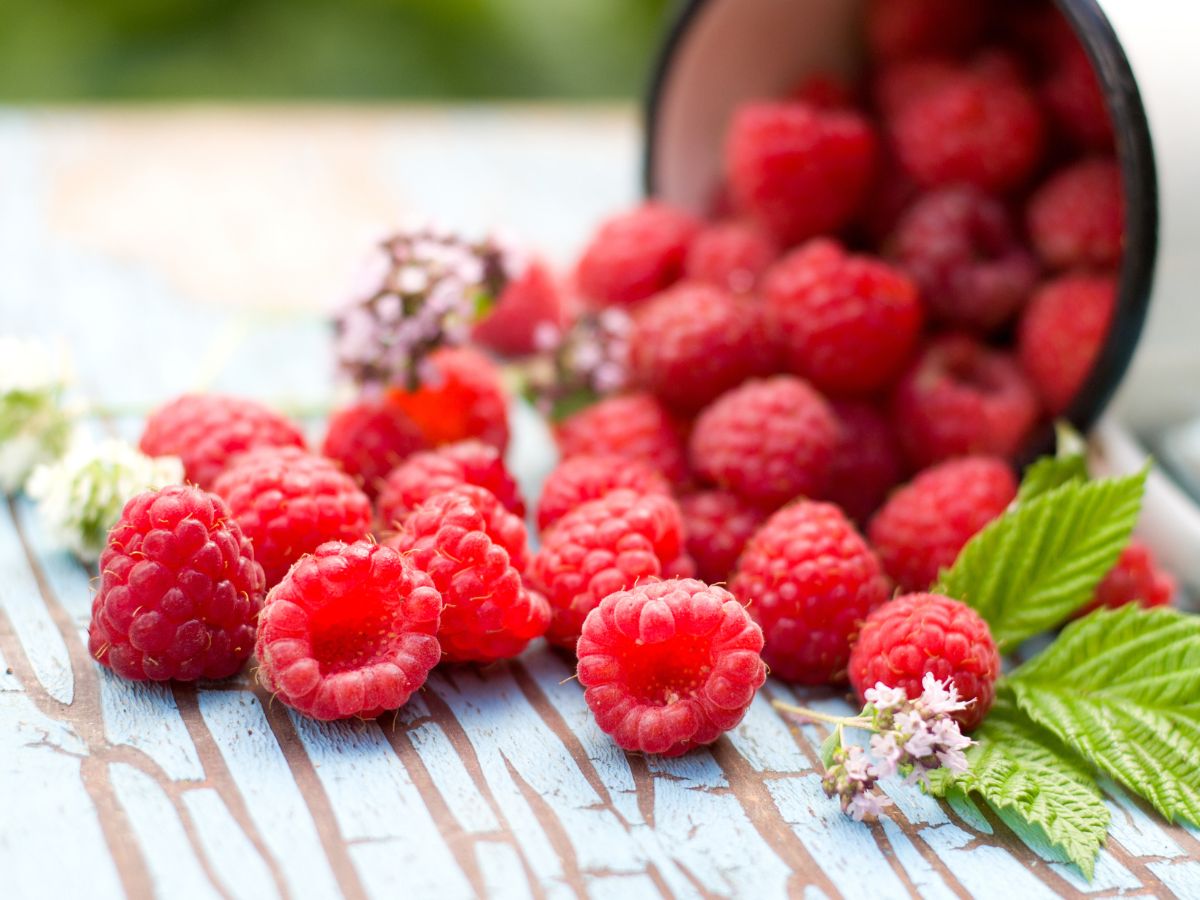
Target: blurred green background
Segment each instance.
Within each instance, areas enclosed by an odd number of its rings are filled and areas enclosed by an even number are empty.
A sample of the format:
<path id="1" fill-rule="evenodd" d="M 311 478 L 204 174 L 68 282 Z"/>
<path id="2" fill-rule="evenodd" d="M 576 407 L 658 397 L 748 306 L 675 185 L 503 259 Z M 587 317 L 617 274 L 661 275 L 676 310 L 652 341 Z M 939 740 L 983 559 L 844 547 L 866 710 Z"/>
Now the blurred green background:
<path id="1" fill-rule="evenodd" d="M 176 98 L 319 99 L 619 98 L 633 96 L 642 88 L 668 0 L 139 0 L 0 0 L 0 100 L 25 102 Z"/>

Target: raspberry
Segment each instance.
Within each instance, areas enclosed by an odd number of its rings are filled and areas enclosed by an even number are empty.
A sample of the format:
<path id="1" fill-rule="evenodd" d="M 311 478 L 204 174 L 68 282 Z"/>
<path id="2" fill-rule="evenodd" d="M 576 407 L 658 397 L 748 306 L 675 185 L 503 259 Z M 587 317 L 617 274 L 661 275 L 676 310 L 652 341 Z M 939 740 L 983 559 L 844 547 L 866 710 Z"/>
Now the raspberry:
<path id="1" fill-rule="evenodd" d="M 1012 457 L 1023 447 L 1038 416 L 1038 402 L 1031 386 L 1014 359 L 1007 353 L 993 350 L 967 336 L 952 333 L 932 340 L 896 387 L 892 405 L 893 423 L 911 461 L 921 467 L 954 456 L 981 453 Z"/>
<path id="2" fill-rule="evenodd" d="M 1018 79 L 985 71 L 963 70 L 957 77 L 909 101 L 890 120 L 892 136 L 900 163 L 921 184 L 929 188 L 963 181 L 995 194 L 1023 185 L 1040 161 L 1044 142 L 1044 126 L 1036 99 Z"/>
<path id="3" fill-rule="evenodd" d="M 761 317 L 755 315 L 750 301 L 733 295 L 720 288 L 704 284 L 682 283 L 645 302 L 636 313 L 630 340 L 630 370 L 636 383 L 655 394 L 664 403 L 682 411 L 693 411 L 706 405 L 722 393 L 754 375 L 765 374 L 762 347 L 764 339 Z"/>
<path id="4" fill-rule="evenodd" d="M 543 536 L 542 545 L 530 568 L 530 582 L 545 595 L 552 608 L 553 617 L 546 637 L 550 642 L 573 649 L 587 614 L 607 595 L 662 576 L 665 567 L 672 565 L 684 550 L 679 510 L 672 498 L 656 493 L 641 495 L 627 489 L 618 489 L 580 506 L 563 516 Z"/>
<path id="5" fill-rule="evenodd" d="M 535 261 L 528 265 L 518 277 L 507 284 L 491 311 L 473 328 L 473 340 L 503 356 L 522 356 L 538 351 L 536 337 L 540 328 L 550 327 L 561 333 L 566 324 L 566 313 L 563 295 L 553 276 L 543 263 Z"/>
<path id="6" fill-rule="evenodd" d="M 994 684 L 1000 672 L 1000 657 L 986 622 L 972 609 L 959 601 L 938 594 L 915 593 L 899 597 L 877 609 L 865 622 L 851 656 L 849 670 L 852 686 L 862 700 L 866 690 L 881 682 L 889 687 L 903 688 L 910 699 L 921 695 L 923 676 L 928 673 L 943 682 L 952 680 L 962 699 L 975 702 L 954 716 L 964 729 L 971 729 L 983 720 L 994 700 Z"/>
<path id="7" fill-rule="evenodd" d="M 260 616 L 256 649 L 259 664 L 258 677 L 263 686 L 288 706 L 317 719 L 372 718 L 403 705 L 424 682 L 441 655 L 436 633 L 442 601 L 429 576 L 391 548 L 363 540 L 350 544 L 330 541 L 299 561 L 270 593 Z"/>
<path id="8" fill-rule="evenodd" d="M 564 458 L 580 455 L 614 455 L 627 459 L 643 462 L 655 468 L 674 484 L 686 482 L 689 476 L 686 458 L 685 427 L 668 412 L 649 394 L 634 393 L 604 399 L 569 417 L 557 426 L 555 435 L 559 450 Z"/>
<path id="9" fill-rule="evenodd" d="M 278 583 L 297 559 L 325 542 L 336 540 L 354 541 L 365 536 L 370 532 L 372 514 L 370 501 L 351 478 L 330 461 L 295 448 L 261 448 L 239 456 L 216 480 L 212 491 L 225 500 L 242 530 L 252 543 L 256 560 L 263 566 L 268 588 Z"/>
<path id="10" fill-rule="evenodd" d="M 962 548 L 979 530 L 1004 512 L 1017 495 L 1017 483 L 1011 468 L 1003 459 L 977 456 L 947 461 L 923 471 L 892 495 L 871 521 L 868 534 L 890 577 L 905 591 L 927 590 L 936 580 L 941 570 L 953 564 Z"/>
<path id="11" fill-rule="evenodd" d="M 915 285 L 902 273 L 870 257 L 845 254 L 835 243 L 822 239 L 797 249 L 777 263 L 767 274 L 764 287 L 768 319 L 774 324 L 791 372 L 811 380 L 818 389 L 835 394 L 861 394 L 877 390 L 893 381 L 910 357 L 921 330 L 922 312 Z"/>
<path id="12" fill-rule="evenodd" d="M 631 305 L 670 286 L 681 276 L 690 243 L 700 230 L 700 223 L 687 214 L 657 202 L 647 202 L 632 210 L 614 217 L 603 223 L 586 249 L 577 267 L 578 286 L 584 296 L 597 305 Z"/>
<path id="13" fill-rule="evenodd" d="M 891 119 L 913 102 L 955 81 L 962 67 L 942 57 L 920 57 L 884 65 L 875 76 L 871 88 L 875 104 L 885 118 Z"/>
<path id="14" fill-rule="evenodd" d="M 419 505 L 439 493 L 463 485 L 474 485 L 487 489 L 511 512 L 521 519 L 525 514 L 525 503 L 515 482 L 505 467 L 502 455 L 492 446 L 473 439 L 443 446 L 435 450 L 415 454 L 394 469 L 383 482 L 377 502 L 379 520 L 385 528 L 397 526 Z"/>
<path id="15" fill-rule="evenodd" d="M 764 657 L 773 674 L 785 680 L 809 684 L 844 682 L 851 642 L 864 618 L 889 597 L 890 587 L 881 564 L 864 539 L 835 505 L 801 500 L 775 513 L 745 545 L 730 590 L 744 603 L 767 637 Z"/>
<path id="16" fill-rule="evenodd" d="M 902 170 L 891 153 L 884 153 L 870 195 L 873 200 L 862 209 L 857 225 L 862 237 L 872 246 L 880 246 L 892 234 L 901 216 L 920 193 L 920 189 L 910 176 Z"/>
<path id="17" fill-rule="evenodd" d="M 428 443 L 435 446 L 475 438 L 505 451 L 509 436 L 507 417 L 508 399 L 499 369 L 485 356 L 471 347 L 442 347 L 427 358 L 432 376 L 414 391 L 395 387 L 388 390 L 386 397 L 414 422 Z"/>
<path id="18" fill-rule="evenodd" d="M 799 495 L 818 495 L 825 486 L 837 439 L 837 421 L 828 403 L 804 381 L 790 376 L 777 376 L 767 379 L 750 381 L 720 397 L 697 418 L 690 444 L 691 461 L 696 471 L 751 503 L 773 508 Z"/>
<path id="19" fill-rule="evenodd" d="M 539 531 L 544 531 L 563 516 L 584 503 L 601 497 L 615 489 L 626 488 L 642 495 L 650 493 L 670 495 L 670 486 L 658 470 L 645 463 L 616 456 L 577 455 L 564 460 L 548 475 L 543 484 L 537 508 L 537 522 Z"/>
<path id="20" fill-rule="evenodd" d="M 1082 616 L 1100 608 L 1115 609 L 1130 603 L 1137 603 L 1143 607 L 1149 608 L 1168 605 L 1174 597 L 1177 585 L 1171 574 L 1159 568 L 1149 547 L 1135 537 L 1123 550 L 1116 563 L 1097 587 L 1092 601 L 1077 612 L 1076 616 Z"/>
<path id="21" fill-rule="evenodd" d="M 125 506 L 100 558 L 101 585 L 93 601 L 88 645 L 91 656 L 121 676 L 136 680 L 188 680 L 225 678 L 236 673 L 250 655 L 254 642 L 255 620 L 263 600 L 264 580 L 262 568 L 254 559 L 252 547 L 223 500 L 197 487 L 176 485 L 134 496 Z"/>
<path id="22" fill-rule="evenodd" d="M 837 73 L 826 71 L 818 71 L 809 74 L 794 85 L 787 93 L 786 99 L 807 104 L 818 109 L 826 110 L 855 109 L 859 103 L 857 87 L 848 79 Z"/>
<path id="23" fill-rule="evenodd" d="M 981 38 L 987 21 L 987 4 L 973 0 L 872 0 L 866 9 L 865 20 L 868 47 L 875 58 L 887 60 L 928 54 L 959 54 L 971 50 Z"/>
<path id="24" fill-rule="evenodd" d="M 916 282 L 925 305 L 938 319 L 950 325 L 988 333 L 1007 323 L 1024 303 L 1035 286 L 1038 270 L 1032 255 L 1019 242 L 1004 205 L 971 186 L 951 186 L 930 191 L 915 202 L 902 217 L 890 242 L 890 255 Z"/>
<path id="25" fill-rule="evenodd" d="M 819 234 L 837 231 L 850 221 L 864 201 L 874 173 L 877 151 L 877 140 L 869 122 L 855 111 L 821 110 L 803 103 L 748 103 L 736 111 L 726 142 L 726 171 L 737 205 L 753 214 L 786 246 Z"/>
<path id="26" fill-rule="evenodd" d="M 139 443 L 140 450 L 150 456 L 178 456 L 183 463 L 187 480 L 207 489 L 234 456 L 256 447 L 279 446 L 305 447 L 304 435 L 292 422 L 259 403 L 248 399 L 217 394 L 188 394 L 180 397 L 159 408 L 149 416 Z"/>
<path id="27" fill-rule="evenodd" d="M 411 454 L 426 447 L 426 440 L 417 427 L 399 407 L 383 399 L 363 399 L 332 413 L 322 447 L 323 455 L 338 462 L 346 473 L 352 476 L 369 498 L 376 496 L 386 475 Z"/>
<path id="28" fill-rule="evenodd" d="M 728 591 L 691 579 L 652 583 L 609 595 L 588 615 L 578 647 L 578 673 L 588 704 L 600 728 L 625 750 L 674 756 L 713 741 L 740 722 L 767 674 L 759 652 L 763 645 L 763 634 Z"/>
<path id="29" fill-rule="evenodd" d="M 1049 112 L 1051 120 L 1068 139 L 1083 149 L 1111 153 L 1114 140 L 1113 124 L 1095 69 L 1082 46 L 1061 17 L 1055 16 L 1062 24 L 1065 37 L 1057 43 L 1057 52 L 1047 74 L 1041 84 L 1041 98 Z"/>
<path id="30" fill-rule="evenodd" d="M 1096 158 L 1079 162 L 1061 170 L 1044 183 L 1030 199 L 1027 214 L 1029 233 L 1035 249 L 1047 266 L 1060 269 L 1081 267 L 1114 268 L 1121 262 L 1124 238 L 1124 201 L 1120 170 L 1112 158 Z"/>
<path id="31" fill-rule="evenodd" d="M 904 478 L 906 467 L 904 457 L 896 435 L 887 416 L 869 403 L 854 401 L 836 401 L 832 404 L 840 429 L 827 484 L 821 498 L 836 503 L 854 522 L 865 523 L 882 502 L 890 490 Z"/>
<path id="32" fill-rule="evenodd" d="M 683 522 L 688 555 L 694 560 L 699 578 L 710 583 L 725 582 L 731 574 L 746 543 L 767 518 L 767 513 L 760 508 L 747 503 L 731 492 L 719 490 L 706 490 L 683 496 L 679 501 Z"/>
<path id="33" fill-rule="evenodd" d="M 1017 339 L 1018 356 L 1022 367 L 1032 381 L 1049 413 L 1056 416 L 1066 410 L 1090 373 L 1108 333 L 1116 301 L 1116 283 L 1112 277 L 1079 274 L 1063 276 L 1042 286 L 1034 295 L 1019 324 Z"/>
<path id="34" fill-rule="evenodd" d="M 487 663 L 521 654 L 530 641 L 544 634 L 550 620 L 550 607 L 543 597 L 522 585 L 522 573 L 529 564 L 524 522 L 505 509 L 491 493 L 477 486 L 461 486 L 431 497 L 408 516 L 398 534 L 387 544 L 408 557 L 421 570 L 429 574 L 444 603 L 438 638 L 446 661 Z"/>
<path id="35" fill-rule="evenodd" d="M 778 255 L 779 249 L 771 235 L 753 222 L 733 220 L 711 224 L 701 231 L 691 244 L 686 261 L 685 274 L 688 279 L 706 283 L 740 294 L 753 291 L 761 275 Z"/>

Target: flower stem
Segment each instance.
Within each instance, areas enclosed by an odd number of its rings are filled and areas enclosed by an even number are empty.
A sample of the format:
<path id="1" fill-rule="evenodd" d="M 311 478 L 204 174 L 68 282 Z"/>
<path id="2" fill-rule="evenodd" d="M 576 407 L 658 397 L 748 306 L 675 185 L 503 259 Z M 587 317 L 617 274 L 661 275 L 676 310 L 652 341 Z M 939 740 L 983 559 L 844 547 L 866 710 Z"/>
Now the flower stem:
<path id="1" fill-rule="evenodd" d="M 858 728 L 865 728 L 869 726 L 870 720 L 860 715 L 852 716 L 837 716 L 823 713 L 809 708 L 797 706 L 774 700 L 772 705 L 781 711 L 815 721 L 823 722 L 841 727 L 846 726 Z"/>

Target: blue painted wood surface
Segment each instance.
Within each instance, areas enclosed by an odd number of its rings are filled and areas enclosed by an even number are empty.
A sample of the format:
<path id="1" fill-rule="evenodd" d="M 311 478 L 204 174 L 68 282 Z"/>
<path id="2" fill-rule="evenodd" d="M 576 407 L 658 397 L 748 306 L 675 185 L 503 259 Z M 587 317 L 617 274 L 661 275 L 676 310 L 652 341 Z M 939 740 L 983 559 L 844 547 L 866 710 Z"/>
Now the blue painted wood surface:
<path id="1" fill-rule="evenodd" d="M 624 754 L 595 727 L 564 659 L 539 646 L 511 664 L 439 671 L 404 710 L 375 722 L 321 724 L 292 715 L 242 676 L 227 683 L 173 686 L 131 684 L 96 666 L 85 653 L 92 574 L 50 544 L 32 506 L 21 499 L 0 508 L 0 897 L 326 898 L 331 897 L 735 897 L 1012 898 L 1090 895 L 1200 896 L 1200 839 L 1195 831 L 1168 826 L 1114 785 L 1105 785 L 1114 825 L 1091 884 L 1045 846 L 971 803 L 946 807 L 909 786 L 888 786 L 895 805 L 877 824 L 854 824 L 821 794 L 816 762 L 823 729 L 785 722 L 768 701 L 801 699 L 831 711 L 849 710 L 844 699 L 827 692 L 803 694 L 770 681 L 740 727 L 712 747 L 672 761 Z M 327 405 L 333 394 L 318 286 L 338 283 L 313 241 L 429 213 L 467 230 L 506 223 L 563 262 L 600 213 L 632 198 L 636 137 L 626 112 L 514 109 L 345 113 L 207 110 L 2 115 L 0 127 L 0 331 L 65 335 L 76 354 L 81 386 L 91 400 L 124 410 L 104 426 L 136 437 L 138 408 L 190 387 L 213 386 L 280 402 Z M 518 408 L 511 462 L 530 494 L 552 461 L 545 432 L 528 409 Z M 215 226 L 236 213 L 255 220 L 230 224 L 231 238 Z"/>

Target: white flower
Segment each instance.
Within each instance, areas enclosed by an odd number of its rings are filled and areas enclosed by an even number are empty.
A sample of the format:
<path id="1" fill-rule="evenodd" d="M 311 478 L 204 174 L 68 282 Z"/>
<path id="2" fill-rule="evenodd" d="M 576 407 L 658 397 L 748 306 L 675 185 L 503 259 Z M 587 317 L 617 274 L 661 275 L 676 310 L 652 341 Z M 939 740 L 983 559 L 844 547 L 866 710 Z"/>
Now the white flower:
<path id="1" fill-rule="evenodd" d="M 954 719 L 948 717 L 936 720 L 932 726 L 932 732 L 938 743 L 948 750 L 962 750 L 972 745 L 974 741 L 962 734 L 959 725 Z"/>
<path id="2" fill-rule="evenodd" d="M 845 760 L 843 766 L 847 775 L 853 780 L 863 782 L 868 781 L 871 777 L 871 767 L 869 758 L 860 746 L 848 746 Z"/>
<path id="3" fill-rule="evenodd" d="M 896 713 L 893 719 L 893 727 L 896 733 L 902 735 L 912 735 L 925 728 L 925 720 L 921 713 L 907 709 Z"/>
<path id="4" fill-rule="evenodd" d="M 957 749 L 943 749 L 937 751 L 937 756 L 942 765 L 955 774 L 962 774 L 967 772 L 969 768 L 968 760 L 963 752 Z"/>
<path id="5" fill-rule="evenodd" d="M 943 682 L 939 680 L 931 673 L 926 673 L 922 682 L 923 691 L 920 700 L 924 707 L 934 714 L 945 714 L 957 712 L 967 708 L 971 701 L 960 701 L 957 688 L 953 681 Z"/>
<path id="6" fill-rule="evenodd" d="M 934 754 L 937 743 L 933 733 L 923 720 L 918 728 L 904 744 L 904 750 L 915 759 L 922 759 Z"/>
<path id="7" fill-rule="evenodd" d="M 64 545 L 86 561 L 96 561 L 104 547 L 109 529 L 117 520 L 125 503 L 139 492 L 183 481 L 183 464 L 175 457 L 150 458 L 122 440 L 109 439 L 96 443 L 81 439 L 55 464 L 38 466 L 29 482 L 30 495 L 38 501 L 39 510 L 50 532 Z"/>
<path id="8" fill-rule="evenodd" d="M 862 792 L 857 794 L 847 803 L 846 810 L 856 821 L 861 821 L 868 816 L 877 816 L 893 802 L 885 796 L 876 792 Z"/>
<path id="9" fill-rule="evenodd" d="M 898 707 L 904 703 L 907 699 L 906 691 L 902 688 L 892 688 L 881 682 L 877 682 L 873 688 L 868 688 L 865 692 L 865 698 L 866 702 L 873 705 L 877 710 L 882 711 Z"/>
<path id="10" fill-rule="evenodd" d="M 0 494 L 20 490 L 37 464 L 55 459 L 63 452 L 69 437 L 73 411 L 63 405 L 63 396 L 70 378 L 70 369 L 65 348 L 60 344 L 49 344 L 36 340 L 0 335 Z"/>
<path id="11" fill-rule="evenodd" d="M 879 778 L 891 777 L 895 775 L 903 752 L 896 741 L 896 735 L 892 732 L 873 734 L 870 739 L 870 749 L 876 760 L 876 773 Z"/>

